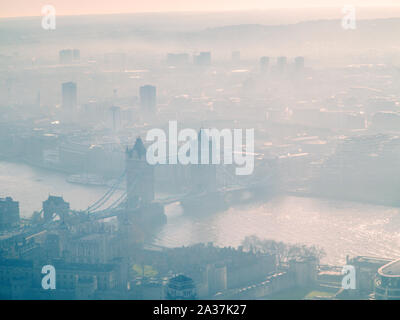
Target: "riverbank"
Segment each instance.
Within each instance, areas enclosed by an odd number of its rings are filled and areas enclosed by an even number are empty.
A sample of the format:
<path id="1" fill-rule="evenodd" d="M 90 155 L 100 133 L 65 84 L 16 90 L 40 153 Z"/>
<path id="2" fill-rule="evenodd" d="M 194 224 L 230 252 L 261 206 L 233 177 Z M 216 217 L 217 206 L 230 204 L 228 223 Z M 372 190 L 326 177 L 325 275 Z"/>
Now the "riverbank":
<path id="1" fill-rule="evenodd" d="M 84 210 L 91 204 L 100 198 L 109 188 L 106 186 L 88 186 L 68 183 L 66 180 L 66 174 L 62 172 L 45 169 L 31 166 L 23 162 L 12 162 L 0 161 L 0 181 L 2 181 L 2 187 L 0 191 L 0 197 L 11 196 L 14 200 L 19 201 L 21 217 L 28 218 L 32 215 L 34 211 L 40 211 L 43 202 L 51 195 L 62 196 L 66 202 L 70 202 L 71 209 L 78 210 Z M 112 198 L 118 199 L 121 192 L 118 191 Z"/>
<path id="2" fill-rule="evenodd" d="M 228 246 L 239 247 L 246 236 L 255 235 L 262 239 L 269 239 L 291 243 L 303 243 L 307 245 L 317 245 L 323 248 L 327 255 L 322 262 L 327 264 L 338 265 L 345 263 L 345 255 L 365 255 L 395 258 L 400 256 L 400 209 L 395 207 L 329 199 L 281 195 L 263 203 L 254 203 L 238 206 L 210 215 L 185 215 L 179 205 L 170 205 L 166 210 L 167 224 L 156 231 L 153 244 L 170 247 L 212 242 L 219 246 Z M 70 184 L 65 181 L 65 174 L 34 168 L 25 164 L 19 164 L 2 161 L 0 165 L 1 196 L 7 195 L 20 202 L 21 217 L 30 217 L 35 210 L 40 210 L 43 201 L 47 199 L 49 194 L 61 196 L 70 203 L 72 209 L 83 210 L 103 195 L 109 188 Z M 116 197 L 120 197 L 118 191 Z"/>

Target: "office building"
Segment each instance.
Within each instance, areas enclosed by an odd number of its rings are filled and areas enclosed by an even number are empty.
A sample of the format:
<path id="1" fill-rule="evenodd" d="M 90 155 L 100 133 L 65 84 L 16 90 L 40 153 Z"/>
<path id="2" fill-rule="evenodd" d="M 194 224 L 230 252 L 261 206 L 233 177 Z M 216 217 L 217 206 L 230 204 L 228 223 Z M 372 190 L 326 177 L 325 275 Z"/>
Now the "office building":
<path id="1" fill-rule="evenodd" d="M 297 57 L 296 57 L 294 61 L 295 65 L 295 70 L 298 71 L 302 70 L 304 69 L 305 61 L 304 57 L 300 56 L 299 56 Z"/>
<path id="2" fill-rule="evenodd" d="M 263 71 L 267 71 L 269 66 L 269 60 L 270 60 L 268 56 L 264 56 L 260 58 L 260 70 Z"/>
<path id="3" fill-rule="evenodd" d="M 15 225 L 18 224 L 20 218 L 19 213 L 19 203 L 16 201 L 12 201 L 14 200 L 10 197 L 5 197 L 7 198 L 0 198 L 0 230 L 2 229 L 6 229 Z"/>
<path id="4" fill-rule="evenodd" d="M 63 109 L 68 110 L 72 110 L 76 108 L 77 106 L 77 87 L 76 83 L 72 82 L 67 82 L 62 84 L 62 105 Z"/>
<path id="5" fill-rule="evenodd" d="M 287 64 L 287 58 L 285 56 L 281 56 L 277 58 L 277 71 L 280 72 L 284 72 L 286 68 Z"/>
<path id="6" fill-rule="evenodd" d="M 140 88 L 140 103 L 142 108 L 146 111 L 154 111 L 156 108 L 156 87 L 151 85 L 146 85 L 141 87 Z"/>
<path id="7" fill-rule="evenodd" d="M 194 56 L 194 64 L 200 66 L 207 66 L 211 64 L 211 52 L 200 52 L 199 54 Z"/>
<path id="8" fill-rule="evenodd" d="M 378 269 L 377 275 L 375 279 L 375 298 L 378 300 L 400 300 L 400 259 L 386 264 Z"/>
<path id="9" fill-rule="evenodd" d="M 186 53 L 168 53 L 167 56 L 167 65 L 170 66 L 174 66 L 187 64 L 189 61 L 189 55 Z"/>
<path id="10" fill-rule="evenodd" d="M 71 64 L 77 62 L 79 62 L 80 58 L 80 50 L 78 49 L 64 49 L 59 51 L 59 63 L 62 64 Z"/>
<path id="11" fill-rule="evenodd" d="M 232 54 L 232 61 L 235 63 L 239 62 L 241 57 L 240 55 L 240 51 L 233 51 Z"/>

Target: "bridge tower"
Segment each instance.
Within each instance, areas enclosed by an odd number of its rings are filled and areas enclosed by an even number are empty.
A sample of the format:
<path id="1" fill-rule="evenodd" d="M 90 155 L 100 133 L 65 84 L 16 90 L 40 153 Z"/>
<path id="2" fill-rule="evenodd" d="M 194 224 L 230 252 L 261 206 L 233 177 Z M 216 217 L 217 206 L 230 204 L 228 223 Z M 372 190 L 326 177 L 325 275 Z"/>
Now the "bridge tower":
<path id="1" fill-rule="evenodd" d="M 206 191 L 208 192 L 212 192 L 217 190 L 216 165 L 212 163 L 212 151 L 214 153 L 212 140 L 208 137 L 203 129 L 200 129 L 198 135 L 198 164 L 192 164 L 190 169 L 191 181 L 191 191 L 197 193 Z M 201 157 L 202 153 L 207 152 L 208 148 L 208 164 L 201 164 Z M 205 139 L 208 143 L 203 143 Z"/>
<path id="2" fill-rule="evenodd" d="M 128 210 L 132 210 L 142 206 L 148 204 L 154 200 L 154 167 L 146 162 L 146 149 L 141 138 L 138 137 L 133 147 L 134 148 L 126 148 L 126 180 L 127 200 L 126 202 Z"/>

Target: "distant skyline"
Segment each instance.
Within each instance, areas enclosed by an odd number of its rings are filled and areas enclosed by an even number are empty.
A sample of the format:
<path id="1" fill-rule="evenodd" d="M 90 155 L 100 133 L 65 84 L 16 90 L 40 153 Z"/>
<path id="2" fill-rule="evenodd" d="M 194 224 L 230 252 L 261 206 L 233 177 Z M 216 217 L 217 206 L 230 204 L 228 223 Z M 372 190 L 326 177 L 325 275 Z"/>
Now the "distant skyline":
<path id="1" fill-rule="evenodd" d="M 383 7 L 392 6 L 400 7 L 400 0 L 282 0 L 278 1 L 272 0 L 168 0 L 117 0 L 102 2 L 94 0 L 18 0 L 8 1 L 6 4 L 4 0 L 0 5 L 0 17 L 40 16 L 42 6 L 47 5 L 53 5 L 58 15 L 75 15 L 98 14 L 132 13 L 145 12 L 166 12 L 189 11 L 199 12 L 204 11 L 220 11 L 243 10 L 288 8 L 325 7 L 340 7 L 346 5 Z"/>

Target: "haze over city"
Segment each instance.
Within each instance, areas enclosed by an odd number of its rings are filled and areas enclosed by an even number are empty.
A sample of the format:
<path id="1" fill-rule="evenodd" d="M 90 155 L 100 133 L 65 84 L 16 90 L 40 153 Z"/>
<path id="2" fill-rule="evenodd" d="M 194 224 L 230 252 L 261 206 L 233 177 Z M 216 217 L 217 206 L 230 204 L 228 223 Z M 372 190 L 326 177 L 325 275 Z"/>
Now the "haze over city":
<path id="1" fill-rule="evenodd" d="M 348 1 L 253 0 L 243 1 L 76 1 L 14 1 L 0 4 L 0 299 L 134 300 L 257 299 L 398 299 L 400 254 L 400 78 L 400 7 L 397 1 L 358 0 Z M 49 275 L 43 283 L 43 267 Z"/>

